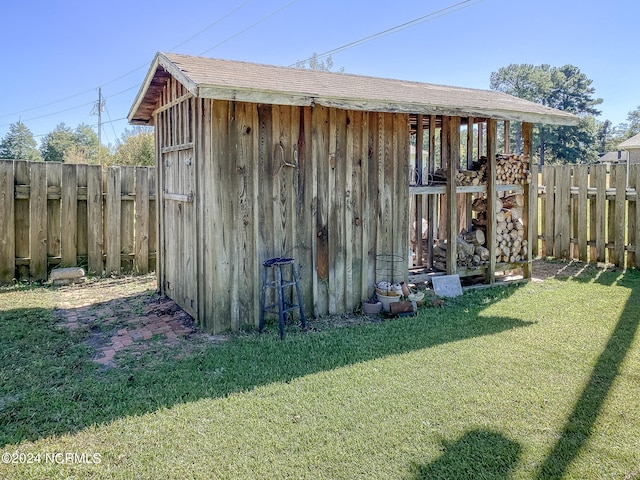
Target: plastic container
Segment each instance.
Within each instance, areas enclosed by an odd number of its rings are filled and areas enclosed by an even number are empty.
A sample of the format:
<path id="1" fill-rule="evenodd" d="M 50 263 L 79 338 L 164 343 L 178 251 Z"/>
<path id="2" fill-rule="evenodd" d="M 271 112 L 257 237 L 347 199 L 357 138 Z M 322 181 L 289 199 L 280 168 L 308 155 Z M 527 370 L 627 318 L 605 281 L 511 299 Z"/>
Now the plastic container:
<path id="1" fill-rule="evenodd" d="M 382 307 L 385 312 L 390 312 L 390 304 L 393 303 L 397 302 L 400 300 L 400 296 L 398 295 L 391 296 L 383 295 L 378 292 L 376 295 L 378 299 L 382 304 Z"/>

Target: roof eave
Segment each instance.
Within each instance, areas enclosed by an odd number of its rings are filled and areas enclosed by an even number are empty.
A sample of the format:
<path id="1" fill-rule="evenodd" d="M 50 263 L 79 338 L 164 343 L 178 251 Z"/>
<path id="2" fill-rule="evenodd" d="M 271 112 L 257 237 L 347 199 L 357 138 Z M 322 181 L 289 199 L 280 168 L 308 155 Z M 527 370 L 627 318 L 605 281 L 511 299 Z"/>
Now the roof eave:
<path id="1" fill-rule="evenodd" d="M 251 89 L 232 88 L 216 85 L 200 85 L 197 90 L 197 97 L 211 99 L 299 106 L 308 106 L 319 105 L 347 110 L 418 114 L 431 114 L 466 117 L 468 116 L 534 123 L 542 123 L 550 125 L 556 125 L 575 126 L 579 124 L 580 118 L 565 111 L 561 114 L 553 113 L 548 114 L 513 110 L 471 108 L 408 102 L 408 103 L 338 97 L 320 96 L 309 93 L 273 91 L 263 91 Z"/>
<path id="2" fill-rule="evenodd" d="M 149 91 L 152 84 L 158 73 L 159 68 L 161 68 L 183 85 L 189 92 L 196 96 L 198 92 L 198 86 L 161 52 L 158 52 L 155 57 L 136 96 L 133 104 L 127 116 L 129 123 L 135 125 L 153 125 L 153 115 L 149 115 L 141 112 L 142 107 L 146 101 L 151 101 L 148 97 L 150 93 Z"/>

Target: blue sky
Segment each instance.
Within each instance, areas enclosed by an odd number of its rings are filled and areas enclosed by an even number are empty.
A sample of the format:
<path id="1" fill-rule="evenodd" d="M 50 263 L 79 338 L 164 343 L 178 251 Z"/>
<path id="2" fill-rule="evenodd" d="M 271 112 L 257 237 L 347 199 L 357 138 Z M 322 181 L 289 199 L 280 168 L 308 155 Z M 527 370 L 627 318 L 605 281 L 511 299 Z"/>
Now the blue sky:
<path id="1" fill-rule="evenodd" d="M 0 139 L 5 135 L 10 124 L 21 119 L 38 139 L 62 122 L 74 129 L 79 123 L 97 124 L 97 117 L 91 115 L 92 105 L 97 99 L 99 85 L 107 102 L 103 118 L 103 144 L 113 144 L 127 126 L 125 118 L 156 51 L 166 51 L 286 66 L 309 57 L 313 52 L 322 53 L 443 9 L 447 9 L 417 25 L 333 54 L 334 65 L 350 73 L 487 89 L 491 72 L 513 63 L 575 65 L 593 81 L 597 96 L 604 99 L 599 120 L 609 119 L 615 124 L 625 122 L 628 112 L 640 106 L 640 53 L 638 46 L 638 24 L 640 4 L 637 0 L 612 0 L 608 2 L 578 0 L 408 0 L 392 2 L 377 0 L 202 0 L 175 2 L 164 0 L 114 0 L 103 2 L 70 0 L 44 1 L 22 0 L 3 4 L 0 43 L 3 64 L 0 94 Z"/>

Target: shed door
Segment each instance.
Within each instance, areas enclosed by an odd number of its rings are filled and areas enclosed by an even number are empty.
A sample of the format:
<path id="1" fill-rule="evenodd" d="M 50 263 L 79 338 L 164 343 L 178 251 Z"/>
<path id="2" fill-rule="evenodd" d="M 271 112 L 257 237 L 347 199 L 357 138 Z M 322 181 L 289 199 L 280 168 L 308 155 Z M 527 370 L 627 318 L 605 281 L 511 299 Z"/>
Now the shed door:
<path id="1" fill-rule="evenodd" d="M 197 319 L 196 241 L 195 159 L 193 147 L 179 150 L 162 153 L 161 167 L 164 182 L 163 191 L 163 259 L 164 273 L 162 281 L 163 291 L 193 317 Z"/>

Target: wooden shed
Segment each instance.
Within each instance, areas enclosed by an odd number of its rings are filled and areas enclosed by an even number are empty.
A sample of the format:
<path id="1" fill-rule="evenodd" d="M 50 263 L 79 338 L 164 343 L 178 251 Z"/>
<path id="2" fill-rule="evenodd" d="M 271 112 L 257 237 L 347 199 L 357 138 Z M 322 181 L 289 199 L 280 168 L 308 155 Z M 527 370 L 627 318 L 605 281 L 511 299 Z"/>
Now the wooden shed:
<path id="1" fill-rule="evenodd" d="M 469 191 L 449 180 L 445 185 L 429 185 L 423 173 L 443 168 L 453 174 L 479 153 L 489 158 L 489 175 L 494 177 L 497 121 L 506 128 L 510 121 L 523 122 L 524 147 L 530 150 L 531 123 L 575 125 L 578 117 L 500 93 L 354 75 L 304 70 L 158 52 L 128 115 L 131 124 L 155 126 L 158 187 L 158 286 L 209 331 L 218 332 L 258 324 L 263 260 L 276 256 L 294 257 L 299 269 L 306 313 L 313 316 L 349 312 L 373 292 L 373 283 L 388 276 L 390 281 L 406 280 L 409 273 L 408 257 L 410 224 L 426 210 L 432 236 L 442 233 L 451 245 L 446 273 L 456 272 L 456 241 L 459 205 L 480 195 L 496 199 L 495 178 Z M 430 242 L 415 264 L 427 273 L 433 272 Z M 416 159 L 410 159 L 410 144 L 429 144 L 426 160 L 416 148 Z M 496 265 L 496 257 L 481 272 L 492 282 Z M 461 161 L 460 148 L 466 125 L 468 153 Z M 495 231 L 487 229 L 488 242 L 495 242 Z M 489 215 L 495 215 L 495 202 L 488 201 Z"/>

